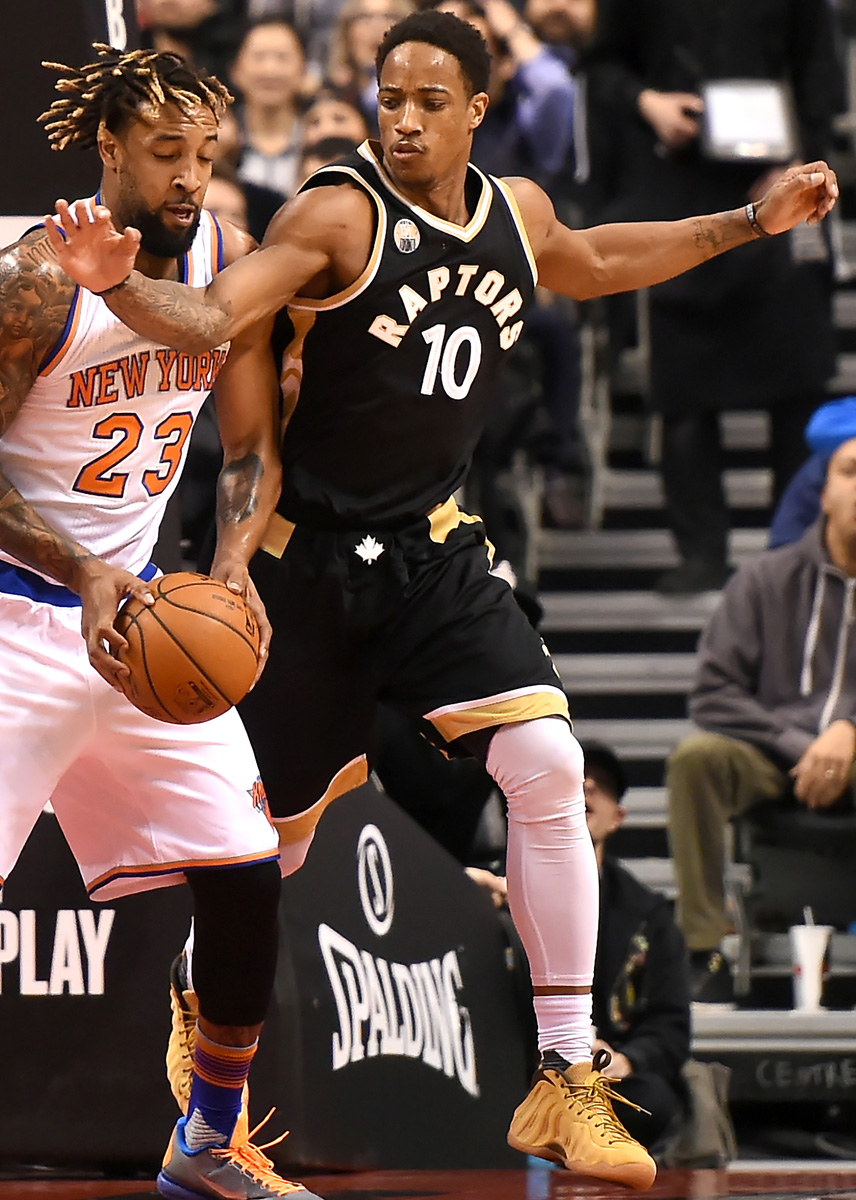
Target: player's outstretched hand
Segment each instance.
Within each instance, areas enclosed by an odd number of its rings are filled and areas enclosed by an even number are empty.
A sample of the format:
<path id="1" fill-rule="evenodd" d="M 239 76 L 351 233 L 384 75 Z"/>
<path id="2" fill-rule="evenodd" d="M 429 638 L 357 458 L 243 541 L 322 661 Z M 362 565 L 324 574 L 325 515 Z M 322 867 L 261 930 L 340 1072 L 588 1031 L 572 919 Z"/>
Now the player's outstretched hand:
<path id="1" fill-rule="evenodd" d="M 128 571 L 114 567 L 93 556 L 82 564 L 76 589 L 82 601 L 82 631 L 91 664 L 107 683 L 119 691 L 123 691 L 120 679 L 129 675 L 129 668 L 118 660 L 118 653 L 127 646 L 127 640 L 113 627 L 120 605 L 126 597 L 133 596 L 146 605 L 154 604 L 154 598 L 147 583 Z"/>
<path id="2" fill-rule="evenodd" d="M 788 231 L 804 221 L 811 225 L 817 224 L 832 210 L 838 198 L 839 190 L 836 174 L 823 160 L 807 164 L 794 166 L 787 169 L 768 190 L 756 206 L 756 216 L 763 230 L 771 235 Z"/>
<path id="3" fill-rule="evenodd" d="M 121 234 L 115 229 L 109 209 L 89 201 L 77 201 L 70 205 L 63 199 L 56 201 L 56 215 L 45 216 L 45 225 L 49 239 L 62 269 L 78 284 L 95 293 L 102 292 L 124 282 L 134 268 L 141 237 L 139 231 L 129 226 Z"/>
<path id="4" fill-rule="evenodd" d="M 211 569 L 211 576 L 226 585 L 232 591 L 242 596 L 259 627 L 259 646 L 257 670 L 248 691 L 252 691 L 261 675 L 267 662 L 272 632 L 264 604 L 245 565 L 233 562 L 215 562 Z"/>

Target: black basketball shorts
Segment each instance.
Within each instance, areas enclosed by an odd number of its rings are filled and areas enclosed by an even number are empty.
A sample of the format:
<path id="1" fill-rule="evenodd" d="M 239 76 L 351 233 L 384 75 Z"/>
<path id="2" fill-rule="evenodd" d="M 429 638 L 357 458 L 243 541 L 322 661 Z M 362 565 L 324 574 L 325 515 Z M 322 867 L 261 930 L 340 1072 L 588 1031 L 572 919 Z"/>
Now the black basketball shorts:
<path id="1" fill-rule="evenodd" d="M 461 512 L 452 499 L 404 530 L 333 532 L 294 526 L 277 516 L 250 568 L 274 629 L 268 664 L 257 686 L 239 707 L 258 760 L 272 814 L 284 843 L 299 842 L 311 832 L 329 802 L 367 780 L 377 701 L 420 721 L 428 735 L 453 752 L 498 725 L 546 716 L 570 717 L 561 681 L 543 642 L 518 605 L 507 582 L 490 574 L 490 550 L 481 521 Z"/>

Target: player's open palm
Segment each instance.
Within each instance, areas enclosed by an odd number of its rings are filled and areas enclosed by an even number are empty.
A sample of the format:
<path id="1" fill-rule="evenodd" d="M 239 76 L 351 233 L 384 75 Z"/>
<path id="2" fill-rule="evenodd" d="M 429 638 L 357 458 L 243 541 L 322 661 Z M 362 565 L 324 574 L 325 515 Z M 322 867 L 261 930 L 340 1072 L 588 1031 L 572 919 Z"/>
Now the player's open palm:
<path id="1" fill-rule="evenodd" d="M 124 282 L 133 270 L 141 238 L 139 231 L 129 226 L 121 234 L 116 230 L 109 210 L 103 206 L 93 204 L 89 201 L 77 201 L 70 205 L 63 199 L 56 201 L 56 214 L 45 217 L 47 234 L 61 267 L 75 282 L 93 292 L 99 293 Z"/>
<path id="2" fill-rule="evenodd" d="M 806 164 L 795 165 L 783 172 L 756 206 L 756 216 L 764 231 L 771 235 L 788 231 L 804 221 L 811 225 L 816 224 L 826 216 L 835 205 L 839 193 L 837 176 L 824 160 Z"/>
<path id="3" fill-rule="evenodd" d="M 82 566 L 77 590 L 82 602 L 82 632 L 92 667 L 116 690 L 122 691 L 120 678 L 129 675 L 129 669 L 118 660 L 118 653 L 128 645 L 126 639 L 115 629 L 114 624 L 120 605 L 125 598 L 132 595 L 145 604 L 152 604 L 154 599 L 147 583 L 128 571 L 110 565 L 94 556 Z"/>

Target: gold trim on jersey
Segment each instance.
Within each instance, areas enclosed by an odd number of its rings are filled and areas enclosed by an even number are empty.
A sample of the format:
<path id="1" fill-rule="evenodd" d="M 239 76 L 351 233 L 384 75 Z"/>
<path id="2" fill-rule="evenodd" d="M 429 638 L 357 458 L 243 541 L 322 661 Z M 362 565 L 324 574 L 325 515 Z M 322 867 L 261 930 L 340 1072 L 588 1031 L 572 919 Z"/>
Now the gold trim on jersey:
<path id="1" fill-rule="evenodd" d="M 313 174 L 313 178 L 324 173 L 343 174 L 353 177 L 364 191 L 368 192 L 374 201 L 378 212 L 378 224 L 369 260 L 365 268 L 355 281 L 339 293 L 323 299 L 318 299 L 296 296 L 288 304 L 289 309 L 317 311 L 334 309 L 343 305 L 357 296 L 372 282 L 379 266 L 386 234 L 387 222 L 387 213 L 381 197 L 354 169 L 344 166 L 339 166 L 321 169 Z"/>
<path id="2" fill-rule="evenodd" d="M 469 524 L 482 523 L 482 517 L 468 514 L 459 509 L 454 497 L 450 498 L 429 512 L 427 516 L 430 526 L 430 539 L 434 542 L 440 544 L 445 543 L 450 533 L 463 523 Z"/>
<path id="3" fill-rule="evenodd" d="M 281 559 L 296 528 L 295 524 L 278 513 L 273 513 L 260 543 L 260 549 L 277 559 Z"/>
<path id="4" fill-rule="evenodd" d="M 376 155 L 368 139 L 357 150 L 358 154 L 373 166 L 381 182 L 399 201 L 414 212 L 427 224 L 464 242 L 470 242 L 480 233 L 487 219 L 491 207 L 493 191 L 488 178 L 471 162 L 468 167 L 477 174 L 482 184 L 482 192 L 474 213 L 465 227 L 434 215 L 409 200 L 396 186 Z"/>
<path id="5" fill-rule="evenodd" d="M 360 787 L 368 781 L 368 767 L 365 755 L 361 755 L 348 763 L 335 774 L 323 796 L 317 802 L 304 812 L 285 818 L 273 818 L 273 823 L 279 834 L 280 845 L 293 845 L 303 840 L 314 832 L 326 807 L 336 799 L 350 791 Z"/>
<path id="6" fill-rule="evenodd" d="M 536 688 L 522 688 L 493 697 L 442 707 L 426 714 L 424 719 L 429 720 L 447 742 L 451 742 L 464 735 L 495 726 L 522 722 L 550 716 L 561 717 L 571 722 L 566 695 L 558 688 L 551 688 L 540 685 Z"/>
<path id="7" fill-rule="evenodd" d="M 517 200 L 512 190 L 504 180 L 490 176 L 508 205 L 513 221 L 517 228 L 533 277 L 533 281 L 537 286 L 539 273 L 536 259 L 534 254 Z"/>

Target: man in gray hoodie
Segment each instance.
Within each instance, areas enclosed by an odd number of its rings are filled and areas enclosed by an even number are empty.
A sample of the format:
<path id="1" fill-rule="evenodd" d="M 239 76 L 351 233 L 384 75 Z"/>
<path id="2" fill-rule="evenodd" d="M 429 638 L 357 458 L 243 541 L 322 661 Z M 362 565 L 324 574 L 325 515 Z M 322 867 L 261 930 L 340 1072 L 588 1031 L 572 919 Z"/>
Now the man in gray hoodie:
<path id="1" fill-rule="evenodd" d="M 765 553 L 742 567 L 730 581 L 700 643 L 697 677 L 690 701 L 690 715 L 699 729 L 673 753 L 667 772 L 671 840 L 678 881 L 680 921 L 691 955 L 697 1000 L 728 1000 L 729 982 L 719 948 L 726 927 L 723 878 L 725 830 L 729 821 L 761 801 L 792 796 L 811 809 L 826 809 L 842 800 L 852 787 L 856 735 L 856 639 L 851 636 L 856 607 L 856 438 L 850 437 L 831 454 L 822 500 L 822 515 L 799 542 Z"/>

